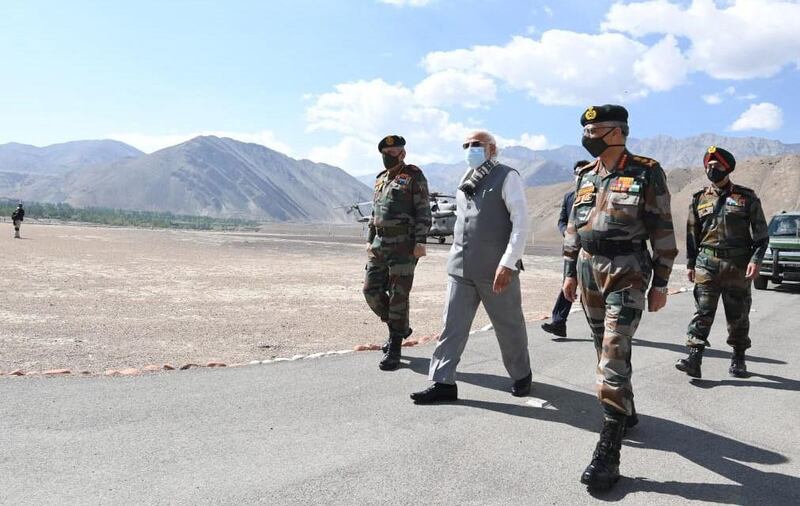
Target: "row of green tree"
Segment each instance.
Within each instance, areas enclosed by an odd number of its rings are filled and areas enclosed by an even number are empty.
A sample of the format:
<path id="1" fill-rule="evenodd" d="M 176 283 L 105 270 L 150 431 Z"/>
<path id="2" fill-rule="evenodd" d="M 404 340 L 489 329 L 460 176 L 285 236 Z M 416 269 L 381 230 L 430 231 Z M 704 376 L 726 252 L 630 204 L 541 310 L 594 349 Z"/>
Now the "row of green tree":
<path id="1" fill-rule="evenodd" d="M 44 219 L 93 223 L 114 226 L 125 226 L 155 228 L 206 230 L 255 230 L 259 224 L 252 220 L 214 218 L 203 216 L 177 215 L 167 212 L 159 212 L 126 210 L 94 207 L 76 208 L 64 203 L 55 204 L 51 203 L 27 202 L 24 204 L 25 214 L 25 219 Z M 19 202 L 6 199 L 0 199 L 0 215 L 8 220 Z"/>

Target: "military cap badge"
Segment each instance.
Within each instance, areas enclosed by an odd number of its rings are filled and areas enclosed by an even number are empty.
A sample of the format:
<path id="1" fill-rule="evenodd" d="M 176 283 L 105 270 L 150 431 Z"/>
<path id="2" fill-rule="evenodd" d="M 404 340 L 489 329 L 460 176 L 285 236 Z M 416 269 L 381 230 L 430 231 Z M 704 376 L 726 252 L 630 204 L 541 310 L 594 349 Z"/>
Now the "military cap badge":
<path id="1" fill-rule="evenodd" d="M 710 154 L 716 153 L 717 147 L 713 145 L 709 147 L 707 152 Z"/>
<path id="2" fill-rule="evenodd" d="M 597 112 L 595 111 L 593 106 L 590 106 L 586 111 L 584 115 L 585 119 L 589 121 L 590 121 L 596 118 L 597 114 Z"/>
<path id="3" fill-rule="evenodd" d="M 406 142 L 402 136 L 396 135 L 388 135 L 380 140 L 378 147 L 379 152 L 384 148 L 389 147 L 401 147 L 405 146 Z"/>

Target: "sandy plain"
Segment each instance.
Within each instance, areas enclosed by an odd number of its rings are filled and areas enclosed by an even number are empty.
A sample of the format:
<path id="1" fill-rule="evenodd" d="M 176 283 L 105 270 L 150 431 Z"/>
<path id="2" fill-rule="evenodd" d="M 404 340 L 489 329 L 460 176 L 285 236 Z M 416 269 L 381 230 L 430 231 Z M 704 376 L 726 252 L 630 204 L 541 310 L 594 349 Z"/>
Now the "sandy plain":
<path id="1" fill-rule="evenodd" d="M 387 330 L 365 304 L 361 291 L 366 260 L 360 228 L 353 226 L 273 226 L 256 233 L 235 233 L 159 230 L 34 223 L 26 221 L 22 230 L 23 240 L 14 240 L 10 223 L 0 223 L 0 277 L 3 299 L 0 309 L 0 372 L 15 370 L 36 371 L 61 368 L 98 374 L 108 369 L 153 365 L 221 362 L 229 364 L 350 348 L 363 343 L 382 343 Z M 417 269 L 411 303 L 411 320 L 415 338 L 439 333 L 446 280 L 445 266 L 449 245 L 432 244 Z M 553 255 L 526 254 L 522 278 L 524 312 L 528 321 L 545 318 L 549 313 L 561 281 L 561 258 Z M 473 328 L 485 326 L 489 318 L 480 310 Z M 558 251 L 551 245 L 547 253 Z"/>

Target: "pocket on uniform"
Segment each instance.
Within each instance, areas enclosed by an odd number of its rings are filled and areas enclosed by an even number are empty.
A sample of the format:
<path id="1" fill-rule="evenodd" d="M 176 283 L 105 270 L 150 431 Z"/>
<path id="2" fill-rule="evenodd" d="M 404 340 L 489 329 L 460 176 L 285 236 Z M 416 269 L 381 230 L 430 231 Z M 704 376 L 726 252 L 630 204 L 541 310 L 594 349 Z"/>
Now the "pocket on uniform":
<path id="1" fill-rule="evenodd" d="M 416 263 L 413 258 L 406 262 L 393 264 L 388 266 L 389 276 L 409 276 L 414 274 Z"/>
<path id="2" fill-rule="evenodd" d="M 699 255 L 696 260 L 695 271 L 695 284 L 701 284 L 699 285 L 707 284 L 712 282 L 716 273 L 718 272 L 719 266 L 718 262 L 713 261 L 704 255 Z"/>
<path id="3" fill-rule="evenodd" d="M 626 192 L 611 192 L 609 196 L 609 201 L 610 205 L 608 209 L 609 219 L 609 223 L 627 224 L 637 219 L 639 206 L 641 199 L 639 195 Z"/>
<path id="4" fill-rule="evenodd" d="M 622 306 L 639 310 L 643 310 L 645 306 L 645 291 L 636 289 L 629 289 L 622 292 Z"/>

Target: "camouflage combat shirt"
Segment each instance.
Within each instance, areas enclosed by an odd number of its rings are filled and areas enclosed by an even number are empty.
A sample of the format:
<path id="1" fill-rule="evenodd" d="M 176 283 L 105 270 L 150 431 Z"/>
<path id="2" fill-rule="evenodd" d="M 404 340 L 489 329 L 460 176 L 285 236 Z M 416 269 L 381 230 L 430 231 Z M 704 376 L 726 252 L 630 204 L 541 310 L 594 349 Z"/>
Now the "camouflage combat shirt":
<path id="1" fill-rule="evenodd" d="M 725 188 L 719 188 L 713 185 L 694 194 L 691 202 L 687 219 L 686 251 L 688 268 L 693 269 L 700 248 L 705 247 L 727 251 L 733 256 L 737 256 L 737 252 L 741 251 L 741 256 L 748 256 L 752 263 L 761 264 L 768 244 L 768 231 L 760 200 L 752 189 L 729 183 Z"/>
<path id="2" fill-rule="evenodd" d="M 387 230 L 388 235 L 396 237 L 405 237 L 417 243 L 427 243 L 427 234 L 432 224 L 427 181 L 421 170 L 417 166 L 404 164 L 398 168 L 383 171 L 377 175 L 374 188 L 372 217 L 369 223 L 369 242 L 373 242 L 376 235 L 381 235 L 377 229 L 383 228 Z"/>
<path id="3" fill-rule="evenodd" d="M 631 243 L 640 243 L 649 239 L 653 257 L 653 286 L 662 287 L 667 285 L 677 251 L 670 206 L 670 196 L 664 172 L 657 161 L 649 158 L 633 155 L 626 150 L 620 158 L 615 170 L 606 172 L 599 159 L 581 169 L 577 178 L 575 198 L 564 239 L 565 275 L 574 278 L 577 273 L 577 259 L 583 243 L 594 241 L 621 241 Z"/>

